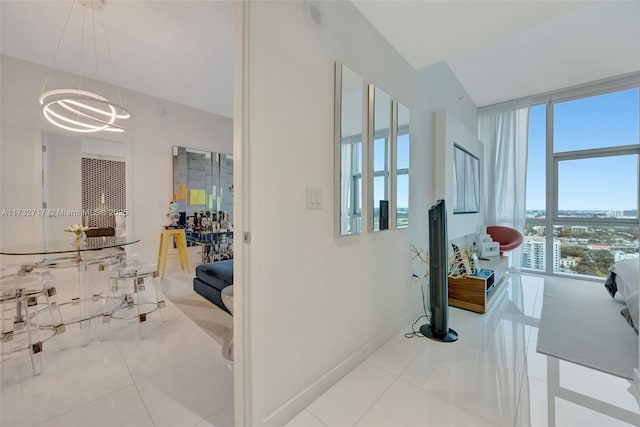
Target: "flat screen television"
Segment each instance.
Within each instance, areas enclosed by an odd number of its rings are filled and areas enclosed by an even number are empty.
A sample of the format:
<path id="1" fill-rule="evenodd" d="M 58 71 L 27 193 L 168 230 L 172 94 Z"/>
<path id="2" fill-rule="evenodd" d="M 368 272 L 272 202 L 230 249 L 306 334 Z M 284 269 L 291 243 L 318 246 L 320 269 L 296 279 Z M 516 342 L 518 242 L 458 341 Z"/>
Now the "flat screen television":
<path id="1" fill-rule="evenodd" d="M 438 200 L 429 210 L 429 248 L 430 290 L 429 294 L 431 311 L 430 323 L 421 326 L 420 331 L 424 336 L 434 340 L 445 342 L 455 342 L 458 338 L 457 332 L 448 327 L 448 250 L 447 227 L 447 214 L 444 200 Z"/>

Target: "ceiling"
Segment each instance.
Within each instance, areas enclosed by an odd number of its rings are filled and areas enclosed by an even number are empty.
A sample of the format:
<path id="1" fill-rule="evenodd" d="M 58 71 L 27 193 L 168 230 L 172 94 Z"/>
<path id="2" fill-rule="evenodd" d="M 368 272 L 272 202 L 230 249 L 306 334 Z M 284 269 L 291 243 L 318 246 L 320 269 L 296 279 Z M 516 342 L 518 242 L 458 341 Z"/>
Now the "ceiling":
<path id="1" fill-rule="evenodd" d="M 102 12 L 109 46 L 112 53 L 115 75 L 112 70 L 98 16 L 96 34 L 99 79 L 146 94 L 169 100 L 227 117 L 233 117 L 233 3 L 229 1 L 193 1 L 185 0 L 161 1 L 109 0 Z M 10 56 L 93 78 L 96 74 L 90 15 L 87 16 L 85 35 L 89 46 L 84 49 L 84 66 L 80 60 L 83 7 L 76 2 L 54 66 L 52 59 L 72 1 L 51 1 L 0 0 L 1 52 Z"/>
<path id="2" fill-rule="evenodd" d="M 481 106 L 640 70 L 640 0 L 620 1 L 513 1 L 351 0 L 363 15 L 417 71 L 445 59 L 475 103 Z M 233 82 L 233 2 L 228 0 L 183 0 L 161 1 L 110 0 L 102 11 L 115 69 L 113 73 L 99 32 L 97 49 L 99 78 L 126 88 L 232 118 Z M 95 78 L 95 62 L 92 50 L 85 50 L 83 65 L 79 61 L 82 8 L 77 6 L 71 18 L 54 65 L 52 59 L 71 1 L 67 0 L 26 1 L 22 0 L 0 0 L 0 52 L 25 60 Z"/>
<path id="3" fill-rule="evenodd" d="M 405 59 L 411 65 L 418 70 L 443 60 L 447 62 L 476 105 L 480 107 L 640 70 L 640 0 L 562 1 L 517 0 L 501 1 L 431 1 L 405 0 L 371 1 L 353 0 L 354 4 L 369 21 Z"/>

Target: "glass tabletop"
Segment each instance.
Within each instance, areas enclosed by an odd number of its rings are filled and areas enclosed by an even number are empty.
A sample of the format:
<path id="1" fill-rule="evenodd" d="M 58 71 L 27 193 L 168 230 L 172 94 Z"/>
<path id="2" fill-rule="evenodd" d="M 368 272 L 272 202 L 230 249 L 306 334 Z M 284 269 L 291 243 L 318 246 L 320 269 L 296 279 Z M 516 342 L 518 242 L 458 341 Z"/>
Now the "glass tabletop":
<path id="1" fill-rule="evenodd" d="M 43 254 L 72 253 L 86 251 L 92 251 L 128 245 L 139 242 L 140 238 L 131 237 L 109 236 L 107 237 L 88 237 L 85 243 L 79 244 L 72 243 L 68 240 L 58 240 L 34 242 L 27 244 L 17 245 L 0 248 L 0 255 L 36 255 Z"/>
<path id="2" fill-rule="evenodd" d="M 233 237 L 234 231 L 216 231 L 214 232 L 186 232 L 186 240 L 195 243 L 210 243 L 218 240 L 223 237 Z"/>

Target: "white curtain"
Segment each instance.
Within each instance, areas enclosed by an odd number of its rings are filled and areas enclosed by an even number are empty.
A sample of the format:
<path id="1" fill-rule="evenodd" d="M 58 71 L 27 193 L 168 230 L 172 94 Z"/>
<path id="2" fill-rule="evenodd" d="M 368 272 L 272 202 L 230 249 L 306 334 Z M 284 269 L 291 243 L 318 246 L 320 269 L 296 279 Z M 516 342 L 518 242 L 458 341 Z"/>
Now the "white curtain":
<path id="1" fill-rule="evenodd" d="M 486 219 L 488 224 L 509 226 L 518 230 L 524 235 L 526 214 L 526 178 L 528 135 L 528 122 L 529 108 L 480 109 L 478 116 L 478 127 L 479 139 L 484 142 L 488 156 L 486 161 L 487 169 L 488 194 Z M 511 252 L 511 269 L 519 270 L 522 263 L 522 245 L 517 249 Z"/>

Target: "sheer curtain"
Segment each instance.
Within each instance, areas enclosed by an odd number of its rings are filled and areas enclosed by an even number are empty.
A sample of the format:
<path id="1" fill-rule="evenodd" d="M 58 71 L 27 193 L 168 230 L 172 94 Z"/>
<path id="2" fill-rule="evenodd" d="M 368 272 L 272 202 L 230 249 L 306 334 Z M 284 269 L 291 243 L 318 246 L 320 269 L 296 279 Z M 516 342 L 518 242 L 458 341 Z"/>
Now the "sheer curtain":
<path id="1" fill-rule="evenodd" d="M 478 128 L 479 138 L 488 148 L 487 152 L 486 167 L 488 183 L 488 194 L 486 220 L 488 224 L 508 226 L 518 230 L 524 235 L 526 214 L 526 178 L 528 135 L 528 122 L 529 108 L 506 107 L 501 109 L 492 109 L 480 110 L 478 114 Z M 510 265 L 512 269 L 519 270 L 522 263 L 522 245 L 512 252 Z"/>

